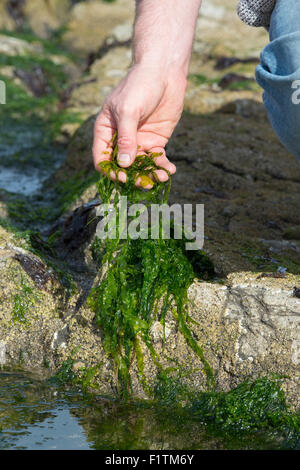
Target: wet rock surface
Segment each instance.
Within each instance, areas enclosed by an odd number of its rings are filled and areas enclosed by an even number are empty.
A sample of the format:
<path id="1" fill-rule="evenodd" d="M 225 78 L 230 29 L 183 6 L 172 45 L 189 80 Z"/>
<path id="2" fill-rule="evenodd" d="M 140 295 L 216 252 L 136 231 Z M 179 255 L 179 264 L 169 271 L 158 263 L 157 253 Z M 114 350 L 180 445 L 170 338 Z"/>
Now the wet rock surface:
<path id="1" fill-rule="evenodd" d="M 172 182 L 171 203 L 199 203 L 205 206 L 205 250 L 214 264 L 215 278 L 212 282 L 196 281 L 190 288 L 191 316 L 197 323 L 193 329 L 195 338 L 203 348 L 205 356 L 215 371 L 218 387 L 227 390 L 246 379 L 274 373 L 286 376 L 284 384 L 288 399 L 295 407 L 299 406 L 300 320 L 300 220 L 299 215 L 300 191 L 300 166 L 278 141 L 269 124 L 261 99 L 261 92 L 252 79 L 261 48 L 268 42 L 265 30 L 250 29 L 238 21 L 235 14 L 235 0 L 206 2 L 198 22 L 183 116 L 167 148 L 167 154 L 178 168 Z M 102 328 L 95 324 L 93 312 L 85 305 L 88 293 L 99 277 L 91 250 L 95 226 L 95 208 L 98 204 L 95 173 L 91 158 L 91 148 L 95 116 L 109 92 L 125 74 L 131 61 L 130 38 L 133 15 L 133 1 L 119 0 L 116 4 L 91 1 L 73 4 L 66 2 L 42 2 L 43 17 L 35 15 L 35 1 L 28 0 L 12 14 L 5 2 L 0 2 L 0 27 L 12 32 L 28 23 L 36 35 L 34 41 L 4 34 L 0 45 L 9 59 L 0 64 L 0 76 L 23 92 L 14 99 L 36 99 L 27 82 L 34 73 L 33 63 L 47 70 L 47 84 L 40 82 L 45 106 L 37 111 L 46 128 L 59 120 L 52 142 L 63 142 L 60 156 L 51 163 L 46 153 L 47 170 L 33 194 L 16 189 L 15 185 L 5 185 L 5 178 L 1 178 L 0 205 L 0 363 L 38 370 L 46 376 L 53 374 L 73 354 L 74 370 L 97 366 L 95 379 L 99 392 L 112 395 L 116 392 L 117 380 L 111 358 L 104 353 Z M 161 328 L 157 322 L 152 325 L 151 338 L 164 366 L 172 366 L 171 358 L 190 371 L 185 381 L 191 386 L 203 390 L 205 382 L 201 362 L 187 345 L 172 318 L 167 317 L 166 340 L 163 345 Z M 37 156 L 30 167 L 29 154 L 33 146 L 45 155 L 41 133 L 14 132 L 21 127 L 2 127 L 1 171 L 9 169 L 19 175 L 36 170 Z M 59 90 L 53 89 L 50 63 L 61 67 L 66 75 Z M 63 25 L 67 26 L 60 37 L 59 51 L 50 50 L 45 40 Z M 144 345 L 146 378 L 150 380 L 158 373 Z M 138 379 L 137 365 L 132 363 L 132 379 L 134 395 L 145 396 Z M 80 64 L 68 55 L 70 50 L 81 54 Z M 55 97 L 49 107 L 47 85 Z M 33 62 L 19 65 L 24 58 L 34 57 Z M 24 233 L 37 226 L 39 235 Z M 15 119 L 16 109 L 10 108 L 10 119 Z M 76 113 L 87 119 L 81 126 Z M 39 62 L 41 56 L 47 59 L 47 64 Z M 26 108 L 27 117 L 33 111 Z"/>

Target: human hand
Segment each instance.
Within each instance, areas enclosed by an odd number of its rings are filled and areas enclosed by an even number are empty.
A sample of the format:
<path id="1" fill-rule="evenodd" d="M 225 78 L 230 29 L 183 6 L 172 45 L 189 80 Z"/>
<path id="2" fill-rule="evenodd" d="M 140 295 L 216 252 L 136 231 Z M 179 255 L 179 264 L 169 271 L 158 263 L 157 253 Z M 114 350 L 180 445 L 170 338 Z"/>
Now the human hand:
<path id="1" fill-rule="evenodd" d="M 155 163 L 163 169 L 156 170 L 156 175 L 160 181 L 168 181 L 168 173 L 172 175 L 177 171 L 174 164 L 170 162 L 166 156 L 165 147 L 175 128 L 181 116 L 186 88 L 186 78 L 182 70 L 168 70 L 168 73 L 164 73 L 157 67 L 146 67 L 142 65 L 135 65 L 129 71 L 127 75 L 106 100 L 102 109 L 95 123 L 93 151 L 95 168 L 100 171 L 99 163 L 110 158 L 113 134 L 117 131 L 118 135 L 118 165 L 125 169 L 133 163 L 137 154 L 146 152 L 161 153 L 161 156 L 155 157 Z M 126 171 L 120 171 L 117 178 L 122 182 L 126 182 Z M 111 171 L 110 176 L 112 180 L 116 180 L 116 174 Z M 140 183 L 138 178 L 136 185 Z"/>

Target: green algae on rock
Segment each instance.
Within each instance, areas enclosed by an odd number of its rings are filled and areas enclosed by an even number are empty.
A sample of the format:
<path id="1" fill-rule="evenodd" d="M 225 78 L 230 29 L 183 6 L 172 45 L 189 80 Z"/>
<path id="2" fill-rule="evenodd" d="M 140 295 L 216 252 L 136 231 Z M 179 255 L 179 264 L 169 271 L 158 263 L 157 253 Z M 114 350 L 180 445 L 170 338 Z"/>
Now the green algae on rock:
<path id="1" fill-rule="evenodd" d="M 300 411 L 293 412 L 286 402 L 286 398 L 281 386 L 283 378 L 273 376 L 268 377 L 264 376 L 253 381 L 247 380 L 228 391 L 217 391 L 199 392 L 184 386 L 180 380 L 174 379 L 165 373 L 159 375 L 155 390 L 155 395 L 159 412 L 167 422 L 171 421 L 179 424 L 183 421 L 188 421 L 191 427 L 194 423 L 201 423 L 206 426 L 206 429 L 223 436 L 228 443 L 238 437 L 246 439 L 250 449 L 253 437 L 264 434 L 265 440 L 274 439 L 279 448 L 292 449 L 299 449 L 300 443 Z"/>

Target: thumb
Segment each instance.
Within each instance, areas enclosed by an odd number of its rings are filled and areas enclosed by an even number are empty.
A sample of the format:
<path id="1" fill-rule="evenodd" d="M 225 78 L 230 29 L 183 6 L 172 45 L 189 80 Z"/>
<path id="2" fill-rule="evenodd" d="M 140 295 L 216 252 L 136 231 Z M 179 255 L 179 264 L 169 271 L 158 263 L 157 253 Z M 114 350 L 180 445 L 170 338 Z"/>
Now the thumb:
<path id="1" fill-rule="evenodd" d="M 130 166 L 134 161 L 136 156 L 137 150 L 137 133 L 138 121 L 132 117 L 127 117 L 123 116 L 119 121 L 118 126 L 118 163 L 120 166 L 125 168 Z"/>

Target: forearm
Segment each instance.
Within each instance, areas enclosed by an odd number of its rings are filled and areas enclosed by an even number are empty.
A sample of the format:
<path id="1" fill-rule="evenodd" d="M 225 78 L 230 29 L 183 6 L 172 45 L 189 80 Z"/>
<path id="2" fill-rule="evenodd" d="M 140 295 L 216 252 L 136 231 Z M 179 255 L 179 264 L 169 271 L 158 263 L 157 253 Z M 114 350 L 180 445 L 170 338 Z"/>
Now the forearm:
<path id="1" fill-rule="evenodd" d="M 150 67 L 156 67 L 163 71 L 167 72 L 171 69 L 177 69 L 187 74 L 192 48 L 194 33 L 198 14 L 201 4 L 201 0 L 136 0 L 136 18 L 134 27 L 133 48 L 133 64 L 140 64 Z"/>

